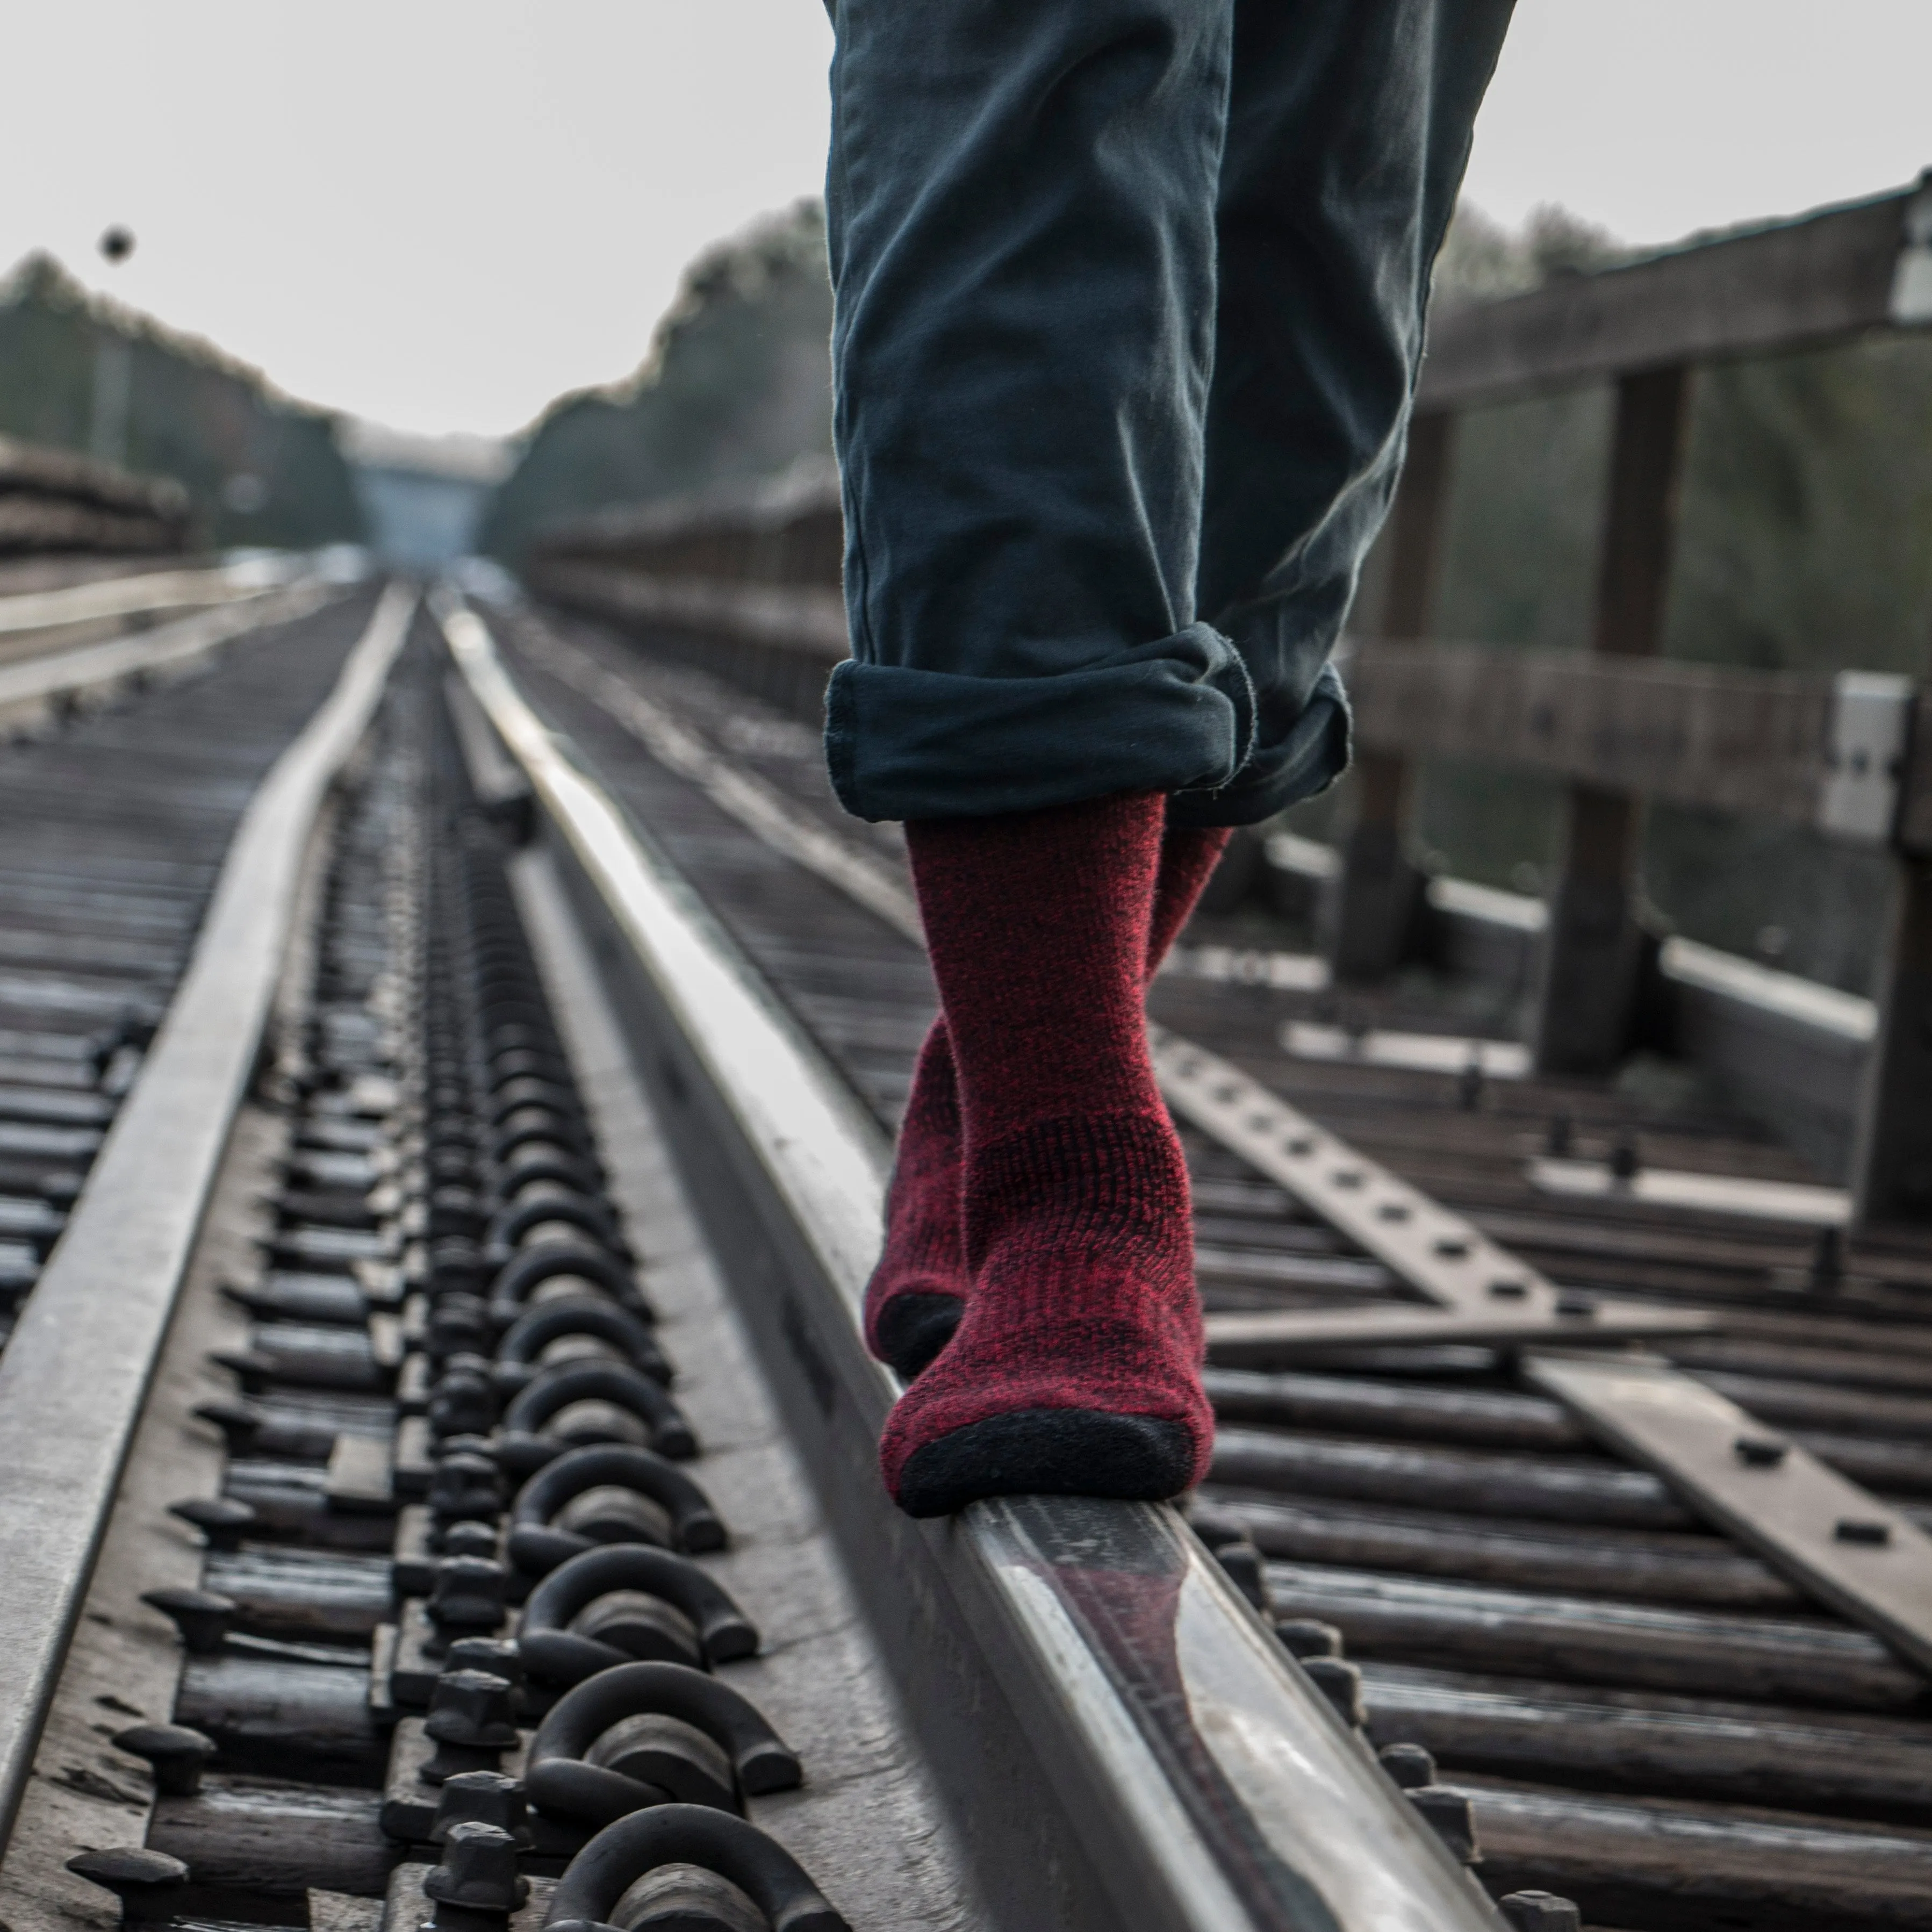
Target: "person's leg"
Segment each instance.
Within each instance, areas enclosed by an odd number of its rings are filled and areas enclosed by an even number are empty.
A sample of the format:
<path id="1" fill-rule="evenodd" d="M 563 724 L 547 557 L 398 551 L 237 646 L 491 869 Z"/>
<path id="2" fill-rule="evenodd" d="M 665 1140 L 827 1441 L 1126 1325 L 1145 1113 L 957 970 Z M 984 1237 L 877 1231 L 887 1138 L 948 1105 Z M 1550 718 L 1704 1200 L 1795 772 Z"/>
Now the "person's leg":
<path id="1" fill-rule="evenodd" d="M 1242 651 L 1257 692 L 1256 752 L 1232 786 L 1174 801 L 1181 822 L 1251 823 L 1322 788 L 1340 770 L 1346 718 L 1328 659 L 1352 597 L 1360 562 L 1382 520 L 1401 462 L 1433 262 L 1460 190 L 1473 122 L 1504 38 L 1514 0 L 1237 0 L 1229 124 L 1220 184 L 1216 350 L 1208 421 L 1197 610 Z"/>
<path id="2" fill-rule="evenodd" d="M 834 351 L 854 660 L 836 673 L 828 701 L 828 757 L 842 800 L 862 816 L 904 818 L 956 1065 L 964 1146 L 959 1192 L 970 1294 L 956 1334 L 896 1409 L 880 1446 L 886 1478 L 904 1507 L 926 1514 L 1011 1490 L 1167 1496 L 1198 1476 L 1209 1447 L 1184 1164 L 1147 1062 L 1138 967 L 1150 942 L 1152 860 L 1162 820 L 1204 826 L 1250 822 L 1330 782 L 1346 757 L 1340 686 L 1317 678 L 1398 449 L 1407 381 L 1366 461 L 1337 467 L 1318 433 L 1306 453 L 1264 430 L 1257 464 L 1231 433 L 1207 465 L 1203 423 L 1214 326 L 1214 199 L 1226 251 L 1246 203 L 1221 176 L 1229 7 L 1190 0 L 1090 0 L 1066 9 L 966 0 L 908 9 L 883 0 L 841 0 L 829 224 L 838 307 Z M 1330 330 L 1354 326 L 1345 268 L 1314 248 L 1274 285 L 1295 350 L 1272 361 L 1322 394 L 1293 402 L 1319 432 L 1375 400 Z M 1286 6 L 1334 85 L 1377 77 L 1347 56 L 1351 4 Z M 1243 494 L 1300 474 L 1332 472 L 1331 500 L 1260 509 Z M 1288 224 L 1321 229 L 1304 204 L 1376 189 L 1316 171 Z M 1270 705 L 1265 767 L 1250 776 L 1256 713 L 1247 658 L 1264 673 Z M 1370 0 L 1369 53 L 1414 51 L 1382 31 L 1392 0 Z M 1228 555 L 1196 551 L 1203 488 Z M 1219 422 L 1253 372 L 1216 381 Z M 1370 305 L 1384 337 L 1400 325 L 1400 300 Z M 1247 340 L 1221 317 L 1222 352 Z"/>
<path id="3" fill-rule="evenodd" d="M 827 758 L 841 800 L 862 817 L 962 822 L 1228 780 L 1247 753 L 1252 712 L 1245 670 L 1228 640 L 1193 620 L 1202 427 L 1212 353 L 1215 207 L 1227 94 L 1232 0 L 1091 0 L 1044 8 L 1018 0 L 836 0 L 832 152 L 827 180 L 828 236 L 835 287 L 835 424 L 846 502 L 847 598 L 854 657 L 835 674 L 827 702 Z M 950 1040 L 937 1033 L 922 1055 L 902 1131 L 885 1255 L 867 1300 L 873 1347 L 910 1372 L 945 1338 L 966 1270 L 958 1246 L 958 1116 Z"/>
<path id="4" fill-rule="evenodd" d="M 992 1494 L 1058 1491 L 1152 1498 L 1173 1496 L 1200 1478 L 1211 1442 L 1212 1418 L 1201 1388 L 1202 1319 L 1194 1282 L 1186 1164 L 1147 1055 L 1143 992 L 1165 810 L 1159 795 L 1128 794 L 1034 814 L 908 824 L 908 843 L 956 1067 L 963 1139 L 960 1215 L 971 1288 L 955 1335 L 894 1409 L 881 1440 L 881 1469 L 896 1498 L 913 1514 L 940 1514 Z"/>
<path id="5" fill-rule="evenodd" d="M 865 1332 L 872 1352 L 909 1380 L 922 1371 L 950 1340 L 958 1322 L 969 1286 L 961 1226 L 962 1144 L 957 1086 L 950 1042 L 943 1012 L 933 1022 L 920 1052 L 899 1130 L 881 1255 L 867 1288 Z M 1178 827 L 1169 823 L 1163 833 L 1144 972 L 1150 983 L 1211 877 L 1230 834 L 1227 827 Z"/>
<path id="6" fill-rule="evenodd" d="M 835 289 L 835 420 L 847 522 L 846 593 L 854 657 L 835 671 L 827 699 L 827 760 L 842 802 L 862 818 L 916 820 L 1018 813 L 1118 794 L 1226 784 L 1251 740 L 1252 699 L 1239 654 L 1194 613 L 1202 429 L 1213 351 L 1216 204 L 1227 97 L 1232 0 L 838 0 L 827 230 Z"/>

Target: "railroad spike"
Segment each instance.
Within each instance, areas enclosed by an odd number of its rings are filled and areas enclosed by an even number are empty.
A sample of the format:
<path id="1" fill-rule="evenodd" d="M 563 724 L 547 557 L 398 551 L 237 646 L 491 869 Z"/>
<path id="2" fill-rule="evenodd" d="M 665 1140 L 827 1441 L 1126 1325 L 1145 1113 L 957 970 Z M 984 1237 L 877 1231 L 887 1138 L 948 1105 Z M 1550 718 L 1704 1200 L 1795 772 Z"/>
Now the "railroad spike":
<path id="1" fill-rule="evenodd" d="M 176 1724 L 139 1725 L 116 1733 L 111 1740 L 116 1748 L 146 1760 L 150 1766 L 157 1794 L 164 1796 L 192 1796 L 200 1790 L 203 1770 L 218 1749 L 214 1742 L 198 1730 Z"/>
<path id="2" fill-rule="evenodd" d="M 141 1600 L 173 1621 L 186 1649 L 194 1655 L 212 1655 L 222 1648 L 231 1622 L 238 1606 L 233 1598 L 222 1594 L 183 1586 L 172 1586 L 142 1593 Z"/>
<path id="3" fill-rule="evenodd" d="M 230 1553 L 239 1550 L 244 1534 L 257 1524 L 257 1514 L 250 1505 L 238 1499 L 226 1497 L 188 1498 L 169 1504 L 169 1513 L 200 1530 L 209 1550 Z"/>

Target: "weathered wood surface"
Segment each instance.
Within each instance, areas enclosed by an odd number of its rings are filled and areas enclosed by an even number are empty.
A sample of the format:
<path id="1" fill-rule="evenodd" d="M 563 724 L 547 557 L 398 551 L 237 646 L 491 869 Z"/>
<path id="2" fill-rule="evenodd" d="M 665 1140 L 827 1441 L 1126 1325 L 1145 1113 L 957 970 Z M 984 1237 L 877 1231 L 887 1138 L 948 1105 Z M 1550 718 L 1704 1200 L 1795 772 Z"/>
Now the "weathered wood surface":
<path id="1" fill-rule="evenodd" d="M 1301 1496 L 1318 1495 L 1412 1506 L 1433 1504 L 1486 1516 L 1590 1522 L 1630 1527 L 1683 1529 L 1692 1521 L 1654 1476 L 1588 1455 L 1536 1457 L 1375 1442 L 1326 1440 L 1234 1428 L 1218 1431 L 1212 1470 L 1213 1480 Z"/>
<path id="2" fill-rule="evenodd" d="M 251 1546 L 232 1554 L 210 1553 L 204 1568 L 204 1587 L 235 1599 L 238 1607 L 236 1628 L 298 1640 L 366 1640 L 393 1610 L 390 1562 L 386 1556 Z"/>
<path id="3" fill-rule="evenodd" d="M 181 485 L 171 479 L 142 476 L 88 457 L 0 435 L 0 491 L 26 493 L 180 521 L 186 517 L 188 499 Z"/>
<path id="4" fill-rule="evenodd" d="M 1267 1372 L 1209 1367 L 1204 1382 L 1218 1419 L 1287 1427 L 1354 1432 L 1470 1447 L 1575 1450 L 1586 1447 L 1588 1438 L 1556 1402 L 1541 1396 L 1496 1390 L 1456 1390 L 1365 1378 L 1283 1372 Z"/>
<path id="5" fill-rule="evenodd" d="M 1214 1519 L 1236 1522 L 1267 1557 L 1325 1567 L 1389 1571 L 1503 1587 L 1720 1609 L 1793 1611 L 1804 1606 L 1797 1593 L 1758 1561 L 1711 1537 L 1682 1532 L 1608 1529 L 1596 1525 L 1516 1524 L 1462 1513 L 1305 1498 L 1287 1499 L 1210 1484 L 1200 1492 Z"/>
<path id="6" fill-rule="evenodd" d="M 180 524 L 137 511 L 112 511 L 68 501 L 51 500 L 8 488 L 0 478 L 0 553 L 38 554 L 76 551 L 117 554 L 171 552 L 182 548 L 183 530 Z"/>
<path id="7" fill-rule="evenodd" d="M 1432 1389 L 1360 1378 L 1210 1368 L 1206 1376 L 1207 1390 L 1220 1421 L 1352 1434 L 1462 1448 L 1576 1450 L 1587 1447 L 1587 1436 L 1556 1405 L 1537 1396 L 1496 1390 Z M 1746 1391 L 1733 1397 L 1762 1420 L 1790 1427 L 1793 1439 L 1850 1479 L 1883 1492 L 1932 1497 L 1932 1444 L 1909 1428 L 1900 1439 L 1889 1439 L 1882 1419 L 1858 1416 L 1857 1400 L 1820 1390 L 1819 1401 L 1778 1398 L 1778 1387 L 1742 1378 Z M 1802 1426 L 1820 1411 L 1835 1426 L 1816 1429 Z"/>
<path id="8" fill-rule="evenodd" d="M 1820 1928 L 1923 1928 L 1932 1882 L 1932 1833 L 1682 1801 L 1594 1798 L 1466 1775 L 1450 1781 L 1473 1802 L 1484 1881 L 1494 1891 L 1542 1888 L 1576 1900 L 1590 1924 L 1640 1926 L 1660 1932 L 1708 1932 L 1715 1925 L 1760 1932 L 1820 1932 Z"/>
<path id="9" fill-rule="evenodd" d="M 1826 781 L 1833 688 L 1830 680 L 1648 658 L 1628 659 L 1592 653 L 1514 650 L 1472 644 L 1366 640 L 1356 649 L 1348 678 L 1359 740 L 1372 750 L 1502 764 L 1686 805 L 1810 824 Z"/>
<path id="10" fill-rule="evenodd" d="M 216 1739 L 224 1768 L 260 1772 L 284 1772 L 297 1760 L 317 1778 L 373 1784 L 380 1780 L 387 1754 L 387 1739 L 373 1722 L 369 1708 L 370 1678 L 367 1668 L 335 1667 L 236 1654 L 186 1660 L 173 1719 Z"/>
<path id="11" fill-rule="evenodd" d="M 1594 274 L 1562 277 L 1520 297 L 1437 314 L 1417 394 L 1419 410 L 1459 408 L 1616 376 L 1629 371 L 1777 352 L 1841 339 L 1890 322 L 1894 278 L 1904 240 L 1904 217 L 1913 191 L 1909 189 Z"/>
<path id="12" fill-rule="evenodd" d="M 1350 1654 L 1451 1668 L 1648 1688 L 1679 1694 L 1903 1712 L 1925 1707 L 1932 1690 L 1876 1638 L 1836 1622 L 1637 1606 L 1604 1599 L 1540 1594 L 1309 1565 L 1272 1562 L 1268 1572 L 1277 1616 L 1326 1621 L 1342 1630 Z"/>
<path id="13" fill-rule="evenodd" d="M 1922 1824 L 1932 1821 L 1932 1725 L 1882 1720 L 1846 1720 L 1800 1708 L 1602 1693 L 1531 1680 L 1480 1678 L 1372 1664 L 1362 1671 L 1371 1739 L 1378 1746 L 1402 1741 L 1423 1744 L 1450 1768 L 1550 1780 L 1591 1788 L 1678 1793 L 1808 1810 L 1862 1810 Z"/>
<path id="14" fill-rule="evenodd" d="M 162 1797 L 155 1805 L 149 1845 L 187 1862 L 194 1886 L 247 1894 L 300 1894 L 312 1887 L 367 1896 L 380 1896 L 403 1849 L 384 1836 L 379 1823 L 380 1798 L 375 1792 L 316 1787 L 263 1778 L 210 1776 L 193 1797 Z"/>

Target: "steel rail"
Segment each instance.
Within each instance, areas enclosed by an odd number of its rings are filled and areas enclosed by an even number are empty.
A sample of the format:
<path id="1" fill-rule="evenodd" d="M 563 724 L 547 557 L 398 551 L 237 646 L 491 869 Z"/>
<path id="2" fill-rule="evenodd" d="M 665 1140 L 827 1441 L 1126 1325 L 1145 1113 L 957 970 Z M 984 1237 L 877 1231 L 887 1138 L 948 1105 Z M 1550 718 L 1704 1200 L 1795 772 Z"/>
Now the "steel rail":
<path id="1" fill-rule="evenodd" d="M 260 1048 L 290 939 L 302 866 L 324 800 L 364 733 L 415 609 L 415 592 L 396 586 L 386 591 L 329 697 L 277 762 L 250 803 L 230 845 L 187 972 L 0 1361 L 0 1458 L 13 1497 L 0 1549 L 0 1838 L 10 1830 L 205 1207 Z"/>
<path id="2" fill-rule="evenodd" d="M 245 633 L 308 614 L 341 592 L 341 586 L 311 575 L 280 587 L 259 590 L 155 628 L 0 664 L 0 722 L 17 724 L 87 691 L 121 682 L 187 668 L 223 644 Z"/>
<path id="3" fill-rule="evenodd" d="M 877 1250 L 888 1150 L 884 1136 L 670 868 L 523 698 L 476 615 L 452 596 L 438 603 L 446 638 L 468 686 L 524 773 L 638 1048 L 639 1066 L 661 1096 L 708 1230 L 739 1284 L 746 1319 L 787 1388 L 790 1417 L 876 1620 L 969 1839 L 994 1826 L 1038 1856 L 991 1880 L 1004 1923 L 1069 1927 L 1421 1932 L 1498 1926 L 1493 1909 L 1169 1508 L 1045 1497 L 982 1502 L 950 1522 L 916 1525 L 893 1510 L 872 1468 L 877 1434 L 896 1384 L 864 1352 L 858 1322 L 862 1286 Z"/>
<path id="4" fill-rule="evenodd" d="M 200 568 L 176 568 L 136 575 L 106 578 L 45 590 L 0 597 L 0 636 L 175 608 L 213 604 L 251 597 L 285 586 L 304 568 L 308 559 L 272 556 Z"/>

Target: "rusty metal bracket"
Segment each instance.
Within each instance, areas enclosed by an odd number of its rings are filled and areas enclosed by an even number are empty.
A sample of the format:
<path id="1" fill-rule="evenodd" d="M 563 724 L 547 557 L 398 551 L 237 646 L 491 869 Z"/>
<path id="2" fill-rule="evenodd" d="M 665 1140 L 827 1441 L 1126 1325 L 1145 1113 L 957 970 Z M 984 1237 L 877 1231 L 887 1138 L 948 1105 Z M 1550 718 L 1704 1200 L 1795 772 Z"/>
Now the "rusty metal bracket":
<path id="1" fill-rule="evenodd" d="M 1653 1472 L 1702 1516 L 1750 1548 L 1801 1589 L 1882 1637 L 1920 1668 L 1932 1672 L 1932 1538 L 1904 1514 L 1844 1478 L 1698 1380 L 1658 1360 L 1535 1353 L 1524 1358 L 1523 1378 L 1560 1402 L 1602 1444 Z"/>
<path id="2" fill-rule="evenodd" d="M 1207 1322 L 1210 1350 L 1221 1363 L 1262 1363 L 1335 1347 L 1421 1342 L 1609 1342 L 1702 1332 L 1716 1324 L 1707 1312 L 1588 1296 L 1562 1289 L 1457 1214 L 1359 1153 L 1222 1058 L 1155 1026 L 1150 1031 L 1154 1064 L 1164 1094 L 1178 1113 L 1265 1175 L 1375 1258 L 1424 1299 L 1421 1305 L 1381 1303 L 1339 1310 L 1213 1314 Z"/>

